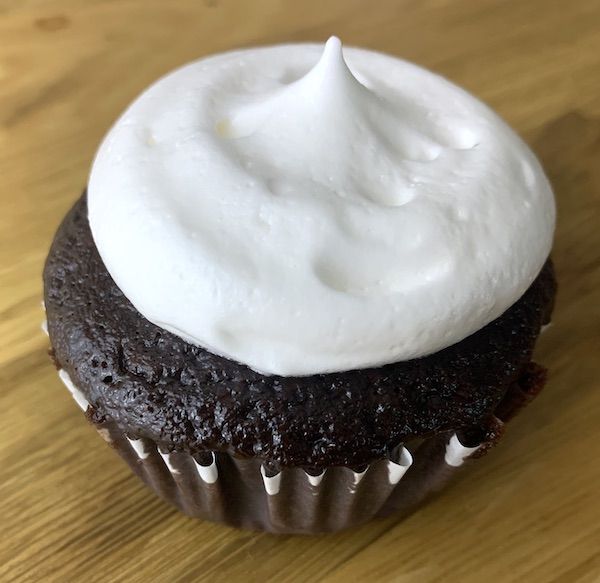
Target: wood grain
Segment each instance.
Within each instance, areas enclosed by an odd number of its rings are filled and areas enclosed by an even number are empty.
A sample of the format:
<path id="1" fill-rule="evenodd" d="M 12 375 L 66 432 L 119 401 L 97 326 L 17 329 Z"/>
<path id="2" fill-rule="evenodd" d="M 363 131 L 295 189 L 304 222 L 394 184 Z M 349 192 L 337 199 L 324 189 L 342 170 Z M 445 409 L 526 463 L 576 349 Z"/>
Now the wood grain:
<path id="1" fill-rule="evenodd" d="M 350 581 L 595 583 L 600 581 L 600 295 L 600 83 L 600 2 L 592 0 L 329 0 L 188 0 L 0 0 L 0 581 L 83 581 L 346 582 Z M 40 331 L 41 267 L 56 225 L 82 189 L 97 143 L 124 106 L 151 81 L 177 65 L 209 53 L 247 45 L 304 40 L 324 40 L 334 32 L 348 44 L 364 45 L 414 60 L 465 86 L 500 112 L 539 154 L 555 186 L 559 209 L 555 256 L 561 288 L 553 326 L 541 340 L 537 357 L 551 368 L 551 381 L 542 396 L 512 423 L 502 444 L 435 501 L 402 524 L 387 519 L 332 537 L 281 537 L 243 532 L 188 519 L 171 510 L 146 491 L 89 427 L 57 379 L 46 355 L 47 341 Z"/>

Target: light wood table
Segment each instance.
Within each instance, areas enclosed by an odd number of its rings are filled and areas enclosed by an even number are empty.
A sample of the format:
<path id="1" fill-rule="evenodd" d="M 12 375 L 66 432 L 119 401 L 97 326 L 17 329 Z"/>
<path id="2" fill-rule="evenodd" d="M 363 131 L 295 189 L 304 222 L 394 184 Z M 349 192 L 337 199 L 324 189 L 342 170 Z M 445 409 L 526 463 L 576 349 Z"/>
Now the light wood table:
<path id="1" fill-rule="evenodd" d="M 303 0 L 0 0 L 0 581 L 111 581 L 312 582 L 499 582 L 598 583 L 600 575 L 600 2 L 592 0 Z M 150 82 L 176 66 L 209 53 L 247 45 L 307 40 L 323 41 L 333 32 L 345 41 L 402 56 L 443 74 L 489 103 L 514 126 L 539 155 L 555 187 L 560 215 L 554 255 L 560 280 L 560 293 L 553 326 L 541 339 L 537 359 L 550 367 L 551 379 L 545 391 L 510 427 L 500 445 L 461 476 L 442 496 L 401 524 L 389 519 L 333 536 L 301 537 L 249 533 L 188 519 L 163 504 L 141 485 L 86 422 L 58 380 L 47 355 L 47 338 L 40 332 L 41 268 L 55 228 L 83 188 L 96 146 L 116 116 Z"/>

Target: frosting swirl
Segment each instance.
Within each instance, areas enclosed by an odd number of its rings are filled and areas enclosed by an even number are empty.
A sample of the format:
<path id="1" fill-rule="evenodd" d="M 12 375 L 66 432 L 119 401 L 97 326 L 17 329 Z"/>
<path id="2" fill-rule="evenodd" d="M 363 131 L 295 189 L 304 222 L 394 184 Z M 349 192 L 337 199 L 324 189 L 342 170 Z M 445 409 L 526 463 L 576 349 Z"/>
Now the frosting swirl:
<path id="1" fill-rule="evenodd" d="M 133 103 L 109 132 L 96 155 L 88 187 L 89 220 L 96 245 L 112 277 L 141 315 L 189 341 L 267 374 L 304 375 L 376 366 L 432 353 L 463 339 L 500 315 L 518 299 L 535 279 L 551 249 L 555 212 L 552 191 L 535 156 L 498 116 L 471 95 L 431 72 L 390 56 L 355 48 L 342 50 L 340 41 L 333 36 L 323 50 L 317 45 L 285 45 L 230 52 L 194 62 L 157 81 Z"/>

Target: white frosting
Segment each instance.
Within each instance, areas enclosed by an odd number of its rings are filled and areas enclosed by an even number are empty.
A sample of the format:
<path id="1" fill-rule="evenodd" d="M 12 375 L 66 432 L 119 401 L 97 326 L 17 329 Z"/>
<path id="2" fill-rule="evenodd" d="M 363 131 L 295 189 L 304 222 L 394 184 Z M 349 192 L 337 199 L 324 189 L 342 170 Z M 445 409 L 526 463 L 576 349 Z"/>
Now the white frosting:
<path id="1" fill-rule="evenodd" d="M 368 367 L 422 356 L 456 343 L 498 317 L 522 295 L 538 274 L 551 249 L 555 212 L 552 191 L 535 156 L 502 120 L 474 97 L 435 74 L 398 59 L 353 47 L 342 52 L 339 39 L 333 38 L 325 45 L 286 45 L 231 52 L 194 62 L 164 77 L 142 94 L 116 123 L 99 149 L 89 180 L 89 220 L 96 245 L 112 277 L 134 306 L 149 320 L 183 338 L 267 374 L 304 375 Z"/>

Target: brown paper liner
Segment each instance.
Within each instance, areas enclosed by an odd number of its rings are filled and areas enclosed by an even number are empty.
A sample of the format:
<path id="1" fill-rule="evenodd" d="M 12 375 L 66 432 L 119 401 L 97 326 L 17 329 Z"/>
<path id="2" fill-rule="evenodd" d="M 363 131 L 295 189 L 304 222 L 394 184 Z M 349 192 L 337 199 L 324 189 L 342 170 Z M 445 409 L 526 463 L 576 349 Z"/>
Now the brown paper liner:
<path id="1" fill-rule="evenodd" d="M 504 422 L 538 394 L 544 380 L 543 369 L 532 364 L 509 390 L 497 409 L 502 418 L 492 415 L 485 425 L 456 433 L 447 432 L 397 448 L 391 459 L 375 460 L 361 472 L 345 467 L 328 467 L 320 474 L 308 473 L 302 468 L 286 468 L 275 472 L 257 458 L 241 459 L 224 452 L 205 452 L 198 458 L 184 452 L 164 452 L 150 439 L 135 439 L 126 435 L 111 421 L 95 424 L 99 433 L 120 455 L 139 478 L 164 500 L 190 516 L 243 528 L 279 533 L 301 533 L 310 534 L 337 531 L 394 513 L 400 516 L 408 515 L 430 496 L 441 489 L 458 471 L 468 458 L 477 457 L 495 443 L 503 432 Z M 89 412 L 89 404 L 63 369 L 59 375 L 82 409 Z"/>
<path id="2" fill-rule="evenodd" d="M 345 467 L 329 467 L 321 476 L 312 476 L 301 468 L 286 468 L 277 473 L 269 472 L 260 459 L 240 459 L 223 452 L 211 454 L 201 464 L 191 455 L 181 452 L 163 453 L 152 440 L 127 438 L 111 421 L 95 426 L 141 480 L 163 499 L 190 516 L 238 527 L 280 533 L 316 533 L 337 531 L 363 523 L 373 518 L 397 512 L 406 515 L 414 509 L 429 495 L 442 487 L 475 449 L 457 445 L 453 466 L 447 460 L 454 434 L 440 435 L 424 441 L 411 454 L 404 448 L 396 462 L 388 459 L 375 461 L 361 473 Z"/>

